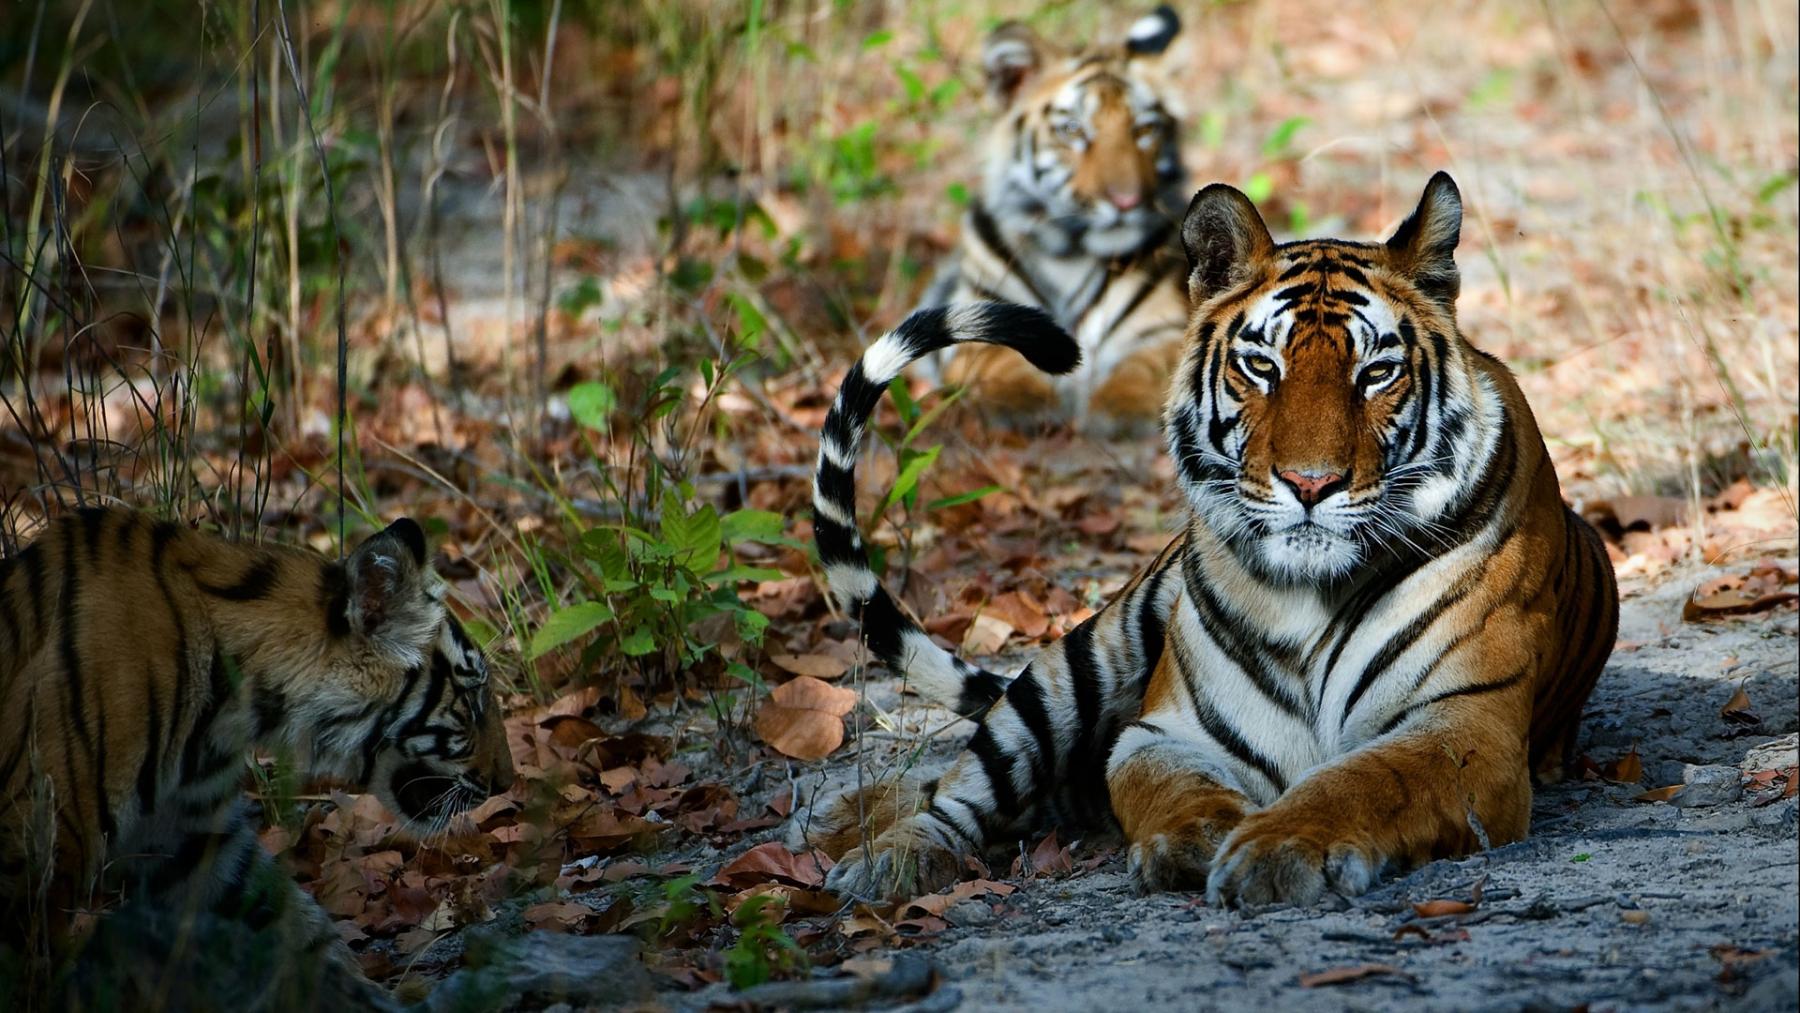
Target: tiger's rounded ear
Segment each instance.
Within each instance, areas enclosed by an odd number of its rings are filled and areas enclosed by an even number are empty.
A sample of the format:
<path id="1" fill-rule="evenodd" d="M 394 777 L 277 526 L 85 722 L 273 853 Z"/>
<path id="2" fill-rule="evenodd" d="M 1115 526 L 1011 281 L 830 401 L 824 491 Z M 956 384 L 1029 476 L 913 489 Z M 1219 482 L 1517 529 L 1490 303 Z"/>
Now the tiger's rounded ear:
<path id="1" fill-rule="evenodd" d="M 989 95 L 1003 107 L 1010 106 L 1025 82 L 1040 69 L 1044 56 L 1044 46 L 1036 32 L 1018 21 L 1007 21 L 994 28 L 984 42 L 982 59 Z"/>
<path id="2" fill-rule="evenodd" d="M 1447 173 L 1439 170 L 1428 182 L 1417 208 L 1385 243 L 1390 267 L 1410 280 L 1424 295 L 1452 311 L 1460 289 L 1460 277 L 1453 255 L 1459 242 L 1462 219 L 1462 203 L 1457 186 Z"/>
<path id="3" fill-rule="evenodd" d="M 374 633 L 399 611 L 409 612 L 420 594 L 425 572 L 426 547 L 423 529 L 411 519 L 402 518 L 362 542 L 348 557 L 345 567 L 348 584 L 348 618 L 352 629 L 365 635 Z"/>
<path id="4" fill-rule="evenodd" d="M 1190 267 L 1188 286 L 1191 305 L 1197 307 L 1208 298 L 1248 277 L 1252 268 L 1273 254 L 1274 244 L 1266 224 L 1250 199 L 1234 187 L 1221 183 L 1213 183 L 1199 191 L 1191 201 L 1182 224 L 1181 239 Z"/>
<path id="5" fill-rule="evenodd" d="M 1148 56 L 1162 54 L 1181 30 L 1181 21 L 1175 10 L 1167 4 L 1163 4 L 1134 22 L 1127 31 L 1126 44 L 1127 52 L 1133 56 Z"/>

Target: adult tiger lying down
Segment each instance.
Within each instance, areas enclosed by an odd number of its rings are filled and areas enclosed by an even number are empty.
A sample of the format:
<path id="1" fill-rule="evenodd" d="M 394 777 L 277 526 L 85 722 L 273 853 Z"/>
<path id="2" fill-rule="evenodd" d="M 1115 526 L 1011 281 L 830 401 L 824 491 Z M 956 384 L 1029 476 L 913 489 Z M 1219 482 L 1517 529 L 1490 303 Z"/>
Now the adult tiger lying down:
<path id="1" fill-rule="evenodd" d="M 1562 504 L 1556 476 L 1529 407 L 1505 365 L 1466 342 L 1455 324 L 1460 194 L 1442 172 L 1431 179 L 1416 210 L 1384 244 L 1319 240 L 1275 245 L 1253 204 L 1237 190 L 1215 183 L 1194 197 L 1181 230 L 1194 309 L 1164 415 L 1165 436 L 1191 510 L 1183 532 L 1098 613 L 1050 646 L 1010 682 L 949 656 L 896 609 L 870 570 L 854 527 L 852 462 L 882 383 L 924 345 L 978 339 L 1035 351 L 1069 343 L 1043 317 L 991 307 L 962 321 L 912 319 L 874 345 L 847 379 L 824 429 L 815 490 L 815 530 L 835 597 L 861 622 L 872 652 L 918 689 L 971 715 L 987 707 L 968 749 L 935 780 L 891 782 L 814 804 L 796 818 L 796 829 L 839 861 L 828 880 L 835 889 L 900 894 L 939 887 L 960 875 L 961 859 L 1051 818 L 1093 825 L 1115 819 L 1128 842 L 1130 875 L 1145 889 L 1203 888 L 1214 904 L 1312 903 L 1326 890 L 1360 894 L 1385 871 L 1519 839 L 1528 831 L 1533 772 L 1555 773 L 1569 756 L 1582 707 L 1611 650 L 1617 623 L 1617 588 L 1598 536 Z"/>
<path id="2" fill-rule="evenodd" d="M 484 658 L 444 605 L 444 585 L 429 568 L 421 527 L 404 518 L 366 540 L 341 564 L 304 548 L 241 545 L 126 509 L 85 509 L 55 521 L 20 553 L 0 561 L 0 947 L 2 951 L 31 925 L 61 944 L 72 913 L 109 885 L 167 908 L 239 919 L 251 930 L 275 932 L 297 954 L 329 954 L 360 982 L 360 971 L 329 920 L 263 852 L 242 793 L 250 747 L 282 752 L 305 774 L 335 777 L 372 791 L 411 827 L 426 834 L 513 781 L 512 764 Z"/>

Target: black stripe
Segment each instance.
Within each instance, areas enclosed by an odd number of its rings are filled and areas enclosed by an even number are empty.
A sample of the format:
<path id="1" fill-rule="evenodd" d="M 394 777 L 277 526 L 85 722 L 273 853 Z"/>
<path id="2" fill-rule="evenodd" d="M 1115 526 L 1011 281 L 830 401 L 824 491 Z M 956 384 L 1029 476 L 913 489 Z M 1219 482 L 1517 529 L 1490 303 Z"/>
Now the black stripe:
<path id="1" fill-rule="evenodd" d="M 1104 809 L 1108 795 L 1104 781 L 1105 765 L 1101 756 L 1096 755 L 1096 743 L 1107 740 L 1109 731 L 1102 707 L 1100 679 L 1102 665 L 1095 650 L 1094 633 L 1096 617 L 1072 630 L 1061 639 L 1076 702 L 1076 738 L 1069 757 L 1069 768 L 1073 774 L 1065 791 L 1075 808 L 1091 822 L 1096 809 Z"/>
<path id="2" fill-rule="evenodd" d="M 286 718 L 287 700 L 280 690 L 268 685 L 262 679 L 254 679 L 252 683 L 252 708 L 256 721 L 255 737 L 261 739 L 283 724 Z"/>
<path id="3" fill-rule="evenodd" d="M 1382 727 L 1380 734 L 1386 735 L 1416 712 L 1459 696 L 1472 696 L 1501 691 L 1516 685 L 1527 676 L 1528 666 L 1522 666 L 1506 677 L 1493 682 L 1469 684 L 1440 693 L 1428 699 L 1409 706 L 1398 713 Z"/>
<path id="4" fill-rule="evenodd" d="M 1430 606 L 1418 613 L 1397 633 L 1390 636 L 1364 669 L 1346 701 L 1340 717 L 1340 728 L 1345 725 L 1360 699 L 1378 677 L 1382 674 L 1431 627 L 1445 611 L 1463 599 L 1486 576 L 1481 569 L 1471 571 L 1440 595 Z M 1329 681 L 1331 673 L 1328 669 L 1324 678 Z"/>
<path id="5" fill-rule="evenodd" d="M 1157 608 L 1161 586 L 1172 565 L 1180 566 L 1185 554 L 1174 553 L 1146 578 L 1136 615 L 1139 643 L 1139 666 L 1138 679 L 1140 692 L 1160 660 L 1166 637 L 1166 621 Z"/>
<path id="6" fill-rule="evenodd" d="M 984 723 L 971 740 L 968 749 L 977 758 L 988 781 L 996 805 L 992 815 L 976 807 L 977 819 L 983 823 L 982 830 L 987 831 L 993 829 L 983 817 L 996 816 L 995 826 L 1002 826 L 1019 816 L 1019 799 L 1011 777 L 1012 758 L 1005 753 L 990 725 Z"/>
<path id="7" fill-rule="evenodd" d="M 342 638 L 349 635 L 351 631 L 348 613 L 349 609 L 349 582 L 342 564 L 330 563 L 321 568 L 318 595 L 318 606 L 324 615 L 328 634 L 333 638 Z"/>
<path id="8" fill-rule="evenodd" d="M 262 556 L 234 584 L 227 586 L 218 586 L 199 581 L 196 585 L 210 595 L 232 601 L 254 601 L 265 597 L 273 587 L 279 575 L 279 560 L 273 556 Z"/>
<path id="9" fill-rule="evenodd" d="M 152 527 L 150 568 L 169 614 L 176 638 L 176 645 L 172 671 L 174 675 L 172 686 L 174 698 L 170 710 L 170 721 L 166 740 L 156 751 L 154 763 L 158 770 L 174 747 L 177 739 L 182 733 L 182 721 L 187 711 L 188 687 L 193 678 L 185 620 L 169 588 L 165 567 L 165 557 L 169 544 L 180 532 L 175 524 L 163 523 Z"/>
<path id="10" fill-rule="evenodd" d="M 34 542 L 15 557 L 26 578 L 26 599 L 32 608 L 33 628 L 43 632 L 46 626 L 44 593 L 45 575 L 45 552 L 38 542 Z"/>
<path id="11" fill-rule="evenodd" d="M 1176 667 L 1183 680 L 1193 707 L 1195 716 L 1208 735 L 1244 764 L 1258 771 L 1280 792 L 1285 791 L 1287 783 L 1274 761 L 1256 749 L 1210 705 L 1192 670 L 1192 662 L 1183 643 L 1178 639 L 1171 642 Z"/>
<path id="12" fill-rule="evenodd" d="M 1039 306 L 1048 307 L 1054 305 L 1030 275 L 1025 272 L 1017 256 L 999 233 L 997 223 L 981 202 L 977 200 L 970 203 L 970 220 L 975 237 L 986 246 L 991 254 L 1011 271 L 1012 275 L 1024 285 Z"/>
<path id="13" fill-rule="evenodd" d="M 1008 687 L 1006 699 L 1036 743 L 1036 755 L 1026 756 L 1032 768 L 1032 782 L 1026 786 L 1026 794 L 1035 795 L 1038 789 L 1054 785 L 1063 766 L 1056 750 L 1054 732 L 1045 697 L 1038 673 L 1029 668 Z"/>
<path id="14" fill-rule="evenodd" d="M 98 564 L 106 512 L 98 507 L 87 507 L 77 511 L 82 529 L 83 539 L 90 564 Z"/>
<path id="15" fill-rule="evenodd" d="M 184 781 L 192 781 L 220 766 L 230 758 L 215 747 L 211 740 L 212 726 L 232 698 L 235 689 L 229 663 L 221 651 L 215 647 L 208 675 L 209 699 L 190 730 L 182 751 L 181 766 Z"/>
<path id="16" fill-rule="evenodd" d="M 1278 664 L 1261 648 L 1260 633 L 1234 613 L 1215 596 L 1196 558 L 1183 567 L 1184 588 L 1207 635 L 1263 696 L 1292 718 L 1304 719 L 1306 704 L 1280 677 Z"/>

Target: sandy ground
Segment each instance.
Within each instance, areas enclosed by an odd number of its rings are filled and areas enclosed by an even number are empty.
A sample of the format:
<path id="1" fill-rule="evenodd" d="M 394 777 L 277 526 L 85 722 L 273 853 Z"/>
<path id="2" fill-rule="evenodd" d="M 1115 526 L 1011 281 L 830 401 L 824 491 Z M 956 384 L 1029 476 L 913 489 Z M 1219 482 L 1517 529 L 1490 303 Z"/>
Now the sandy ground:
<path id="1" fill-rule="evenodd" d="M 1757 770 L 1796 762 L 1796 615 L 1793 609 L 1714 624 L 1683 624 L 1680 609 L 1690 589 L 1714 571 L 1690 568 L 1625 584 L 1620 644 L 1587 709 L 1582 749 L 1599 763 L 1615 760 L 1636 745 L 1646 770 L 1641 786 L 1576 780 L 1539 791 L 1530 838 L 1469 859 L 1437 862 L 1352 900 L 1331 897 L 1316 909 L 1277 908 L 1250 913 L 1220 911 L 1184 894 L 1136 896 L 1116 855 L 1089 873 L 1062 880 L 1033 880 L 1000 902 L 964 901 L 946 915 L 953 927 L 922 948 L 941 968 L 944 985 L 921 1005 L 936 1009 L 1564 1009 L 1795 1009 L 1797 991 L 1796 799 L 1760 804 L 1766 793 L 1697 805 L 1634 802 L 1640 792 L 1695 777 L 1687 765 Z M 1474 914 L 1421 920 L 1410 905 L 1432 899 L 1464 899 L 1483 880 L 1483 899 Z M 1302 987 L 1301 976 L 1363 964 L 1387 968 L 1346 983 Z M 1759 723 L 1729 722 L 1719 712 L 1742 680 Z M 954 728 L 937 749 L 947 757 L 962 739 Z M 1076 859 L 1108 845 L 1099 840 L 1076 848 Z"/>

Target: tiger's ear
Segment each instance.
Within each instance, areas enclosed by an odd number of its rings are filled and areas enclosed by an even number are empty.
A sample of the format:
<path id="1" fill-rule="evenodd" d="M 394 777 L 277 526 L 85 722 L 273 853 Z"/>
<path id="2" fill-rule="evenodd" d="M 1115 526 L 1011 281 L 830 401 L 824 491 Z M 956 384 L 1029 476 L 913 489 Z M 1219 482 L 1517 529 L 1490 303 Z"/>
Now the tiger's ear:
<path id="1" fill-rule="evenodd" d="M 1161 55 L 1181 30 L 1181 21 L 1174 9 L 1167 4 L 1162 4 L 1133 23 L 1128 30 L 1125 44 L 1128 54 L 1133 57 Z"/>
<path id="2" fill-rule="evenodd" d="M 1188 287 L 1191 306 L 1196 307 L 1217 293 L 1249 277 L 1253 268 L 1273 253 L 1274 243 L 1265 223 L 1250 199 L 1239 190 L 1224 183 L 1213 183 L 1199 191 L 1190 203 L 1182 224 L 1181 237 L 1190 267 Z"/>
<path id="3" fill-rule="evenodd" d="M 1459 241 L 1462 218 L 1462 203 L 1457 186 L 1447 173 L 1439 171 L 1429 181 L 1417 207 L 1385 243 L 1390 267 L 1410 280 L 1422 293 L 1448 310 L 1453 310 L 1460 288 L 1460 276 L 1454 260 L 1454 253 Z"/>
<path id="4" fill-rule="evenodd" d="M 402 518 L 362 542 L 348 557 L 345 568 L 349 586 L 347 617 L 352 629 L 365 635 L 376 634 L 393 619 L 416 612 L 418 599 L 422 596 L 426 570 L 426 544 L 422 528 L 409 518 Z"/>
<path id="5" fill-rule="evenodd" d="M 994 28 L 985 39 L 982 58 L 989 94 L 1001 107 L 1010 106 L 1024 83 L 1040 69 L 1044 58 L 1044 43 L 1032 29 L 1018 21 L 1007 21 Z"/>

